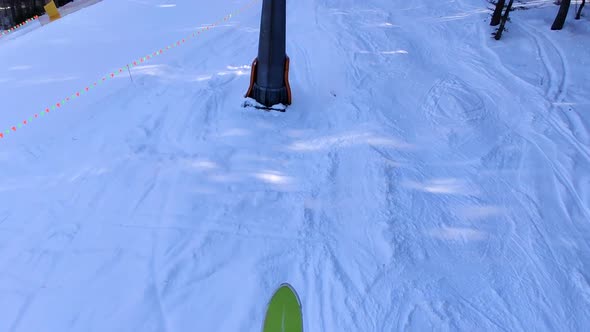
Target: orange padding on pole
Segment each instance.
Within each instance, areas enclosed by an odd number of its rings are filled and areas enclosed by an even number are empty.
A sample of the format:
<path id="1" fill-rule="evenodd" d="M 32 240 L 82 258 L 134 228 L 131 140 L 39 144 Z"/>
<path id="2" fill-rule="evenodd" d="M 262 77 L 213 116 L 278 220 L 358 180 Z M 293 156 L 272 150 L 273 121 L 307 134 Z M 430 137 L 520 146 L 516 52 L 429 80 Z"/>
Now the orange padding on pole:
<path id="1" fill-rule="evenodd" d="M 284 69 L 284 82 L 286 87 L 287 93 L 287 105 L 291 105 L 292 100 L 292 96 L 289 81 L 289 75 L 290 59 L 287 55 L 286 57 Z M 251 95 L 254 85 L 256 81 L 257 67 L 257 58 L 255 58 L 253 62 L 251 67 L 250 84 L 248 89 L 244 97 L 248 97 Z"/>
<path id="2" fill-rule="evenodd" d="M 245 97 L 249 97 L 251 94 L 254 87 L 255 81 L 256 83 L 257 64 L 257 58 L 255 58 L 253 62 L 251 67 L 250 84 L 246 94 Z"/>
<path id="3" fill-rule="evenodd" d="M 292 98 L 291 95 L 291 90 L 289 82 L 289 71 L 290 59 L 287 55 L 286 57 L 285 64 L 285 70 L 284 74 L 285 84 L 287 92 L 287 105 L 291 105 Z"/>

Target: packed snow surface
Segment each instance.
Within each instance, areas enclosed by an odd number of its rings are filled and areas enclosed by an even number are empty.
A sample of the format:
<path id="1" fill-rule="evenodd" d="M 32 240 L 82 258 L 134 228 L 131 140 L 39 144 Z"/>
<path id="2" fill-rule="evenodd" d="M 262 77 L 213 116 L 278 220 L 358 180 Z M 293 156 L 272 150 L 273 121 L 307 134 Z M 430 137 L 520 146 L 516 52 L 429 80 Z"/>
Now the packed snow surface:
<path id="1" fill-rule="evenodd" d="M 487 0 L 300 0 L 288 2 L 287 52 L 290 57 L 293 103 L 284 114 L 240 107 L 250 79 L 250 65 L 257 52 L 261 2 L 191 40 L 116 77 L 40 119 L 36 119 L 0 139 L 0 331 L 260 331 L 267 301 L 280 283 L 290 282 L 300 294 L 306 331 L 421 331 L 436 330 L 583 331 L 590 325 L 590 13 L 573 21 L 573 6 L 563 31 L 549 30 L 558 8 L 549 1 L 536 1 L 529 10 L 515 11 L 501 42 L 492 39 Z M 0 40 L 0 130 L 4 131 L 132 61 L 170 44 L 246 5 L 248 0 L 105 0 L 49 24 L 26 27 L 27 32 Z"/>

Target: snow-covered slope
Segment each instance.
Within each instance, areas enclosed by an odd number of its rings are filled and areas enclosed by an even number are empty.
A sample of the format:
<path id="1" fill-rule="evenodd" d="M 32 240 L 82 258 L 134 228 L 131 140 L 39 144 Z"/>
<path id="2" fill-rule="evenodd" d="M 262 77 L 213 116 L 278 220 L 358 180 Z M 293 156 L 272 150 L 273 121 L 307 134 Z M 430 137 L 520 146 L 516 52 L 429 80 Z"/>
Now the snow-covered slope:
<path id="1" fill-rule="evenodd" d="M 302 0 L 288 2 L 288 47 L 294 103 L 286 113 L 267 113 L 239 107 L 249 80 L 249 65 L 256 54 L 261 2 L 185 44 L 132 69 L 132 78 L 122 74 L 43 118 L 30 123 L 0 140 L 0 331 L 260 331 L 267 299 L 281 282 L 291 282 L 301 295 L 306 331 L 491 330 L 579 331 L 590 325 L 590 97 L 587 92 L 590 52 L 590 21 L 569 19 L 562 32 L 548 30 L 557 8 L 547 1 L 535 10 L 517 11 L 502 42 L 491 40 L 486 1 Z M 246 5 L 247 1 L 104 0 L 99 3 L 13 39 L 0 41 L 0 129 L 5 130 L 138 57 L 159 49 Z"/>

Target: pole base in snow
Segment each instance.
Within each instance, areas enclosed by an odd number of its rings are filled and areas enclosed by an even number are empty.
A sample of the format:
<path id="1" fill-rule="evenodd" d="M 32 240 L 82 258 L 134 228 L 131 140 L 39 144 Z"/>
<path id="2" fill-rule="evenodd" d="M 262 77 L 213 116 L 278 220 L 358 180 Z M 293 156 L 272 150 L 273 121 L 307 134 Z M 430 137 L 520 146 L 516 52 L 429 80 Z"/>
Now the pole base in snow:
<path id="1" fill-rule="evenodd" d="M 286 87 L 283 87 L 278 89 L 266 88 L 258 86 L 255 82 L 251 94 L 249 97 L 254 99 L 261 104 L 268 106 L 279 104 L 288 104 L 288 93 Z"/>
<path id="2" fill-rule="evenodd" d="M 271 111 L 285 112 L 286 110 L 286 105 L 282 104 L 278 104 L 274 105 L 271 107 L 265 106 L 255 101 L 250 98 L 248 98 L 242 103 L 242 107 L 247 108 L 249 107 L 270 112 Z"/>
<path id="3" fill-rule="evenodd" d="M 271 88 L 259 86 L 257 82 L 257 73 L 258 59 L 255 59 L 252 64 L 250 85 L 246 94 L 245 97 L 249 97 L 254 99 L 261 104 L 270 107 L 277 104 L 291 105 L 291 91 L 288 79 L 289 65 L 289 57 L 286 55 L 284 70 L 284 83 L 283 87 L 277 88 Z"/>

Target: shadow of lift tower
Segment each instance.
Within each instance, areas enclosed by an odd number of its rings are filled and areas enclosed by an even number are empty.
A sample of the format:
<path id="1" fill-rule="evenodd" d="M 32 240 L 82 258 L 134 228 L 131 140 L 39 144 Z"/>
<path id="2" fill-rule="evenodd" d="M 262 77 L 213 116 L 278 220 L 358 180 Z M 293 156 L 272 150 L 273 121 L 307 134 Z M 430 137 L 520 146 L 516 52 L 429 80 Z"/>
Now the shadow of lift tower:
<path id="1" fill-rule="evenodd" d="M 286 54 L 286 0 L 263 0 L 260 30 L 258 55 L 252 63 L 250 84 L 246 96 L 254 99 L 259 103 L 268 107 L 278 104 L 291 105 L 291 92 L 288 80 L 289 64 L 289 58 Z"/>

